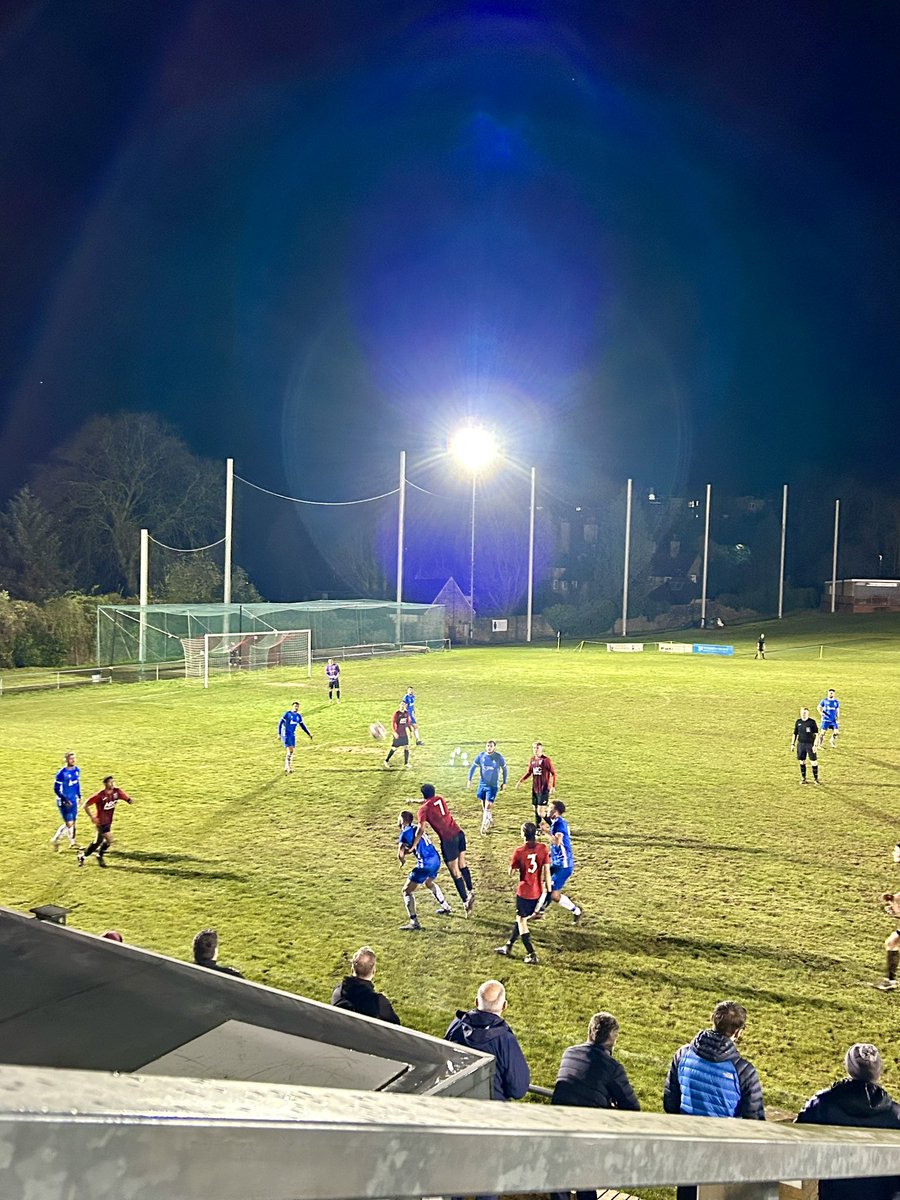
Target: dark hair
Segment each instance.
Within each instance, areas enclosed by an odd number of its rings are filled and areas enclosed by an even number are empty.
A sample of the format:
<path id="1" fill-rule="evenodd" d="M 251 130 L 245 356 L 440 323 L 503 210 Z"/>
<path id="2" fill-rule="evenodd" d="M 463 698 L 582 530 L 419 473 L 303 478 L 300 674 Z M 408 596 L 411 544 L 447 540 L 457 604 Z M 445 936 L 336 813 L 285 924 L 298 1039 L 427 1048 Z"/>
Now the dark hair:
<path id="1" fill-rule="evenodd" d="M 218 945 L 218 935 L 215 929 L 206 929 L 197 933 L 193 940 L 193 951 L 195 962 L 212 959 L 216 952 Z"/>
<path id="2" fill-rule="evenodd" d="M 524 840 L 528 842 L 532 842 L 536 839 L 537 831 L 537 827 L 535 823 L 530 821 L 524 823 L 521 830 Z"/>
<path id="3" fill-rule="evenodd" d="M 746 1008 L 737 1002 L 729 1001 L 722 1001 L 717 1004 L 713 1011 L 711 1019 L 713 1027 L 717 1033 L 726 1036 L 732 1037 L 743 1029 L 746 1023 L 747 1017 Z"/>
<path id="4" fill-rule="evenodd" d="M 435 787 L 431 784 L 424 784 L 420 786 L 420 791 L 424 799 L 429 799 L 435 797 Z"/>
<path id="5" fill-rule="evenodd" d="M 566 810 L 565 804 L 561 801 L 555 799 L 551 801 L 551 807 L 554 807 L 560 814 L 564 814 Z"/>
<path id="6" fill-rule="evenodd" d="M 615 1017 L 609 1012 L 602 1011 L 594 1014 L 590 1021 L 588 1029 L 588 1040 L 592 1043 L 603 1045 L 607 1044 L 618 1033 L 619 1025 Z"/>
<path id="7" fill-rule="evenodd" d="M 104 786 L 107 786 L 114 779 L 114 775 L 109 775 L 103 778 Z"/>
<path id="8" fill-rule="evenodd" d="M 408 826 L 412 825 L 414 820 L 414 815 L 411 811 L 403 810 L 400 814 L 401 820 Z"/>

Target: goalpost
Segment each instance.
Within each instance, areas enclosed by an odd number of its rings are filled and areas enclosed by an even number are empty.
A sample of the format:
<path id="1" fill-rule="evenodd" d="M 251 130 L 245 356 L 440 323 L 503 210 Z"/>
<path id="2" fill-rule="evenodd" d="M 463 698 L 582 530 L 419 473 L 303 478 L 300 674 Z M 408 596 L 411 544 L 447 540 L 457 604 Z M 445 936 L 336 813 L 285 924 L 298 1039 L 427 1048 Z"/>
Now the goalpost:
<path id="1" fill-rule="evenodd" d="M 276 667 L 300 667 L 310 678 L 312 659 L 310 629 L 296 630 L 271 630 L 253 633 L 216 633 L 190 638 L 182 638 L 186 678 L 203 678 L 204 688 L 209 688 L 210 674 L 266 669 Z"/>

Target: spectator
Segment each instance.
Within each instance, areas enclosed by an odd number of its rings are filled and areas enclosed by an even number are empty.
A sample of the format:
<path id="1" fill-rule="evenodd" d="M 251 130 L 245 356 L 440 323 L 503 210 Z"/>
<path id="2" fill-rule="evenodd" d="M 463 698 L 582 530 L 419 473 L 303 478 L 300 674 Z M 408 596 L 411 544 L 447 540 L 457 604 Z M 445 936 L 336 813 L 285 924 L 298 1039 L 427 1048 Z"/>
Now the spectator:
<path id="1" fill-rule="evenodd" d="M 796 1118 L 797 1123 L 804 1123 L 888 1129 L 900 1129 L 900 1106 L 878 1083 L 883 1071 L 882 1057 L 874 1044 L 858 1043 L 850 1047 L 844 1059 L 847 1077 L 820 1091 L 810 1099 Z M 900 1177 L 871 1177 L 819 1181 L 819 1200 L 892 1200 L 900 1191 Z"/>
<path id="2" fill-rule="evenodd" d="M 587 1042 L 564 1050 L 551 1103 L 583 1107 L 612 1108 L 634 1111 L 640 1111 L 640 1104 L 631 1086 L 624 1068 L 611 1055 L 619 1033 L 619 1026 L 614 1016 L 607 1012 L 598 1012 L 590 1019 Z M 595 1200 L 595 1191 L 576 1191 L 576 1200 Z M 568 1193 L 551 1193 L 552 1200 L 567 1200 Z"/>
<path id="3" fill-rule="evenodd" d="M 700 1031 L 691 1042 L 681 1047 L 674 1055 L 665 1085 L 663 1100 L 665 1112 L 697 1116 L 733 1117 L 756 1120 L 765 1120 L 761 1086 L 758 1074 L 754 1066 L 740 1055 L 736 1045 L 745 1027 L 747 1015 L 744 1006 L 732 1001 L 722 1001 L 714 1008 L 711 1019 L 713 1028 Z M 682 1186 L 677 1189 L 677 1200 L 694 1200 L 697 1188 Z"/>
<path id="4" fill-rule="evenodd" d="M 118 930 L 111 929 L 104 932 L 102 938 L 121 943 L 124 941 L 122 934 Z"/>
<path id="5" fill-rule="evenodd" d="M 482 984 L 478 991 L 475 1009 L 468 1012 L 458 1011 L 445 1036 L 447 1040 L 495 1056 L 496 1066 L 492 1091 L 494 1100 L 510 1100 L 523 1098 L 530 1084 L 530 1070 L 515 1035 L 501 1015 L 507 1007 L 505 988 L 498 980 L 488 980 Z"/>
<path id="6" fill-rule="evenodd" d="M 389 1000 L 381 993 L 375 990 L 373 980 L 377 962 L 375 952 L 369 947 L 363 945 L 351 958 L 351 972 L 334 991 L 332 997 L 332 1004 L 337 1007 L 399 1025 L 401 1022 Z"/>
<path id="7" fill-rule="evenodd" d="M 206 929 L 197 933 L 193 940 L 193 955 L 195 964 L 218 972 L 239 978 L 244 978 L 241 972 L 234 968 L 223 966 L 218 963 L 218 935 L 215 929 Z"/>

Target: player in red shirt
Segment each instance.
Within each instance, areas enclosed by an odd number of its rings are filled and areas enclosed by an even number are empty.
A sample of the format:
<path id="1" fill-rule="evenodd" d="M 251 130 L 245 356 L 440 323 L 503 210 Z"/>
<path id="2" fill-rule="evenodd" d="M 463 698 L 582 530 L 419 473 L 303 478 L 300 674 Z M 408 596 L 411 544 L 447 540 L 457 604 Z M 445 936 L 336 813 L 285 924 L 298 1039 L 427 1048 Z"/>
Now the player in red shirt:
<path id="1" fill-rule="evenodd" d="M 98 865 L 103 868 L 107 866 L 104 856 L 113 840 L 110 830 L 116 806 L 121 800 L 130 805 L 134 802 L 123 790 L 115 785 L 114 777 L 110 775 L 104 778 L 104 788 L 86 801 L 84 808 L 96 828 L 96 838 L 86 850 L 78 853 L 78 865 L 83 866 L 86 857 L 90 855 L 96 850 L 98 854 Z"/>
<path id="2" fill-rule="evenodd" d="M 516 789 L 528 779 L 532 779 L 532 800 L 535 816 L 535 825 L 539 830 L 542 823 L 549 827 L 548 811 L 547 807 L 555 792 L 557 776 L 551 759 L 543 753 L 542 743 L 536 741 L 533 745 L 533 753 L 525 772 L 516 784 Z"/>
<path id="3" fill-rule="evenodd" d="M 399 709 L 393 714 L 391 722 L 393 733 L 392 745 L 382 765 L 386 768 L 390 768 L 390 760 L 396 749 L 403 748 L 404 765 L 409 768 L 409 734 L 414 728 L 406 702 L 402 701 Z"/>
<path id="4" fill-rule="evenodd" d="M 424 801 L 418 810 L 416 835 L 410 849 L 413 853 L 425 832 L 426 824 L 430 825 L 440 840 L 442 857 L 452 877 L 467 916 L 474 906 L 475 896 L 470 871 L 466 863 L 466 839 L 464 833 L 453 817 L 444 798 L 436 795 L 434 785 L 424 783 L 420 789 Z"/>
<path id="5" fill-rule="evenodd" d="M 539 962 L 529 934 L 528 920 L 538 907 L 545 894 L 551 890 L 550 855 L 547 846 L 537 841 L 537 828 L 534 822 L 526 822 L 522 827 L 523 845 L 517 848 L 511 857 L 509 870 L 510 876 L 519 875 L 516 897 L 516 923 L 506 943 L 496 948 L 496 953 L 509 957 L 514 943 L 521 936 L 526 953 L 525 964 L 535 965 Z"/>

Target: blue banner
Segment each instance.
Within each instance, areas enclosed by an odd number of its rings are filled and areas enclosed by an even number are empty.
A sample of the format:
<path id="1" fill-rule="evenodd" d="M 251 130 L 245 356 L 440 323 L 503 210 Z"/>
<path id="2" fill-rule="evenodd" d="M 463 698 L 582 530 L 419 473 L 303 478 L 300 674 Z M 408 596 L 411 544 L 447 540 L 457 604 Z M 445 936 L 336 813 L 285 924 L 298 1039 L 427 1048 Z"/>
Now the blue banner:
<path id="1" fill-rule="evenodd" d="M 733 656 L 734 652 L 734 647 L 730 645 L 719 645 L 695 643 L 693 646 L 693 653 L 698 654 L 729 656 Z"/>

